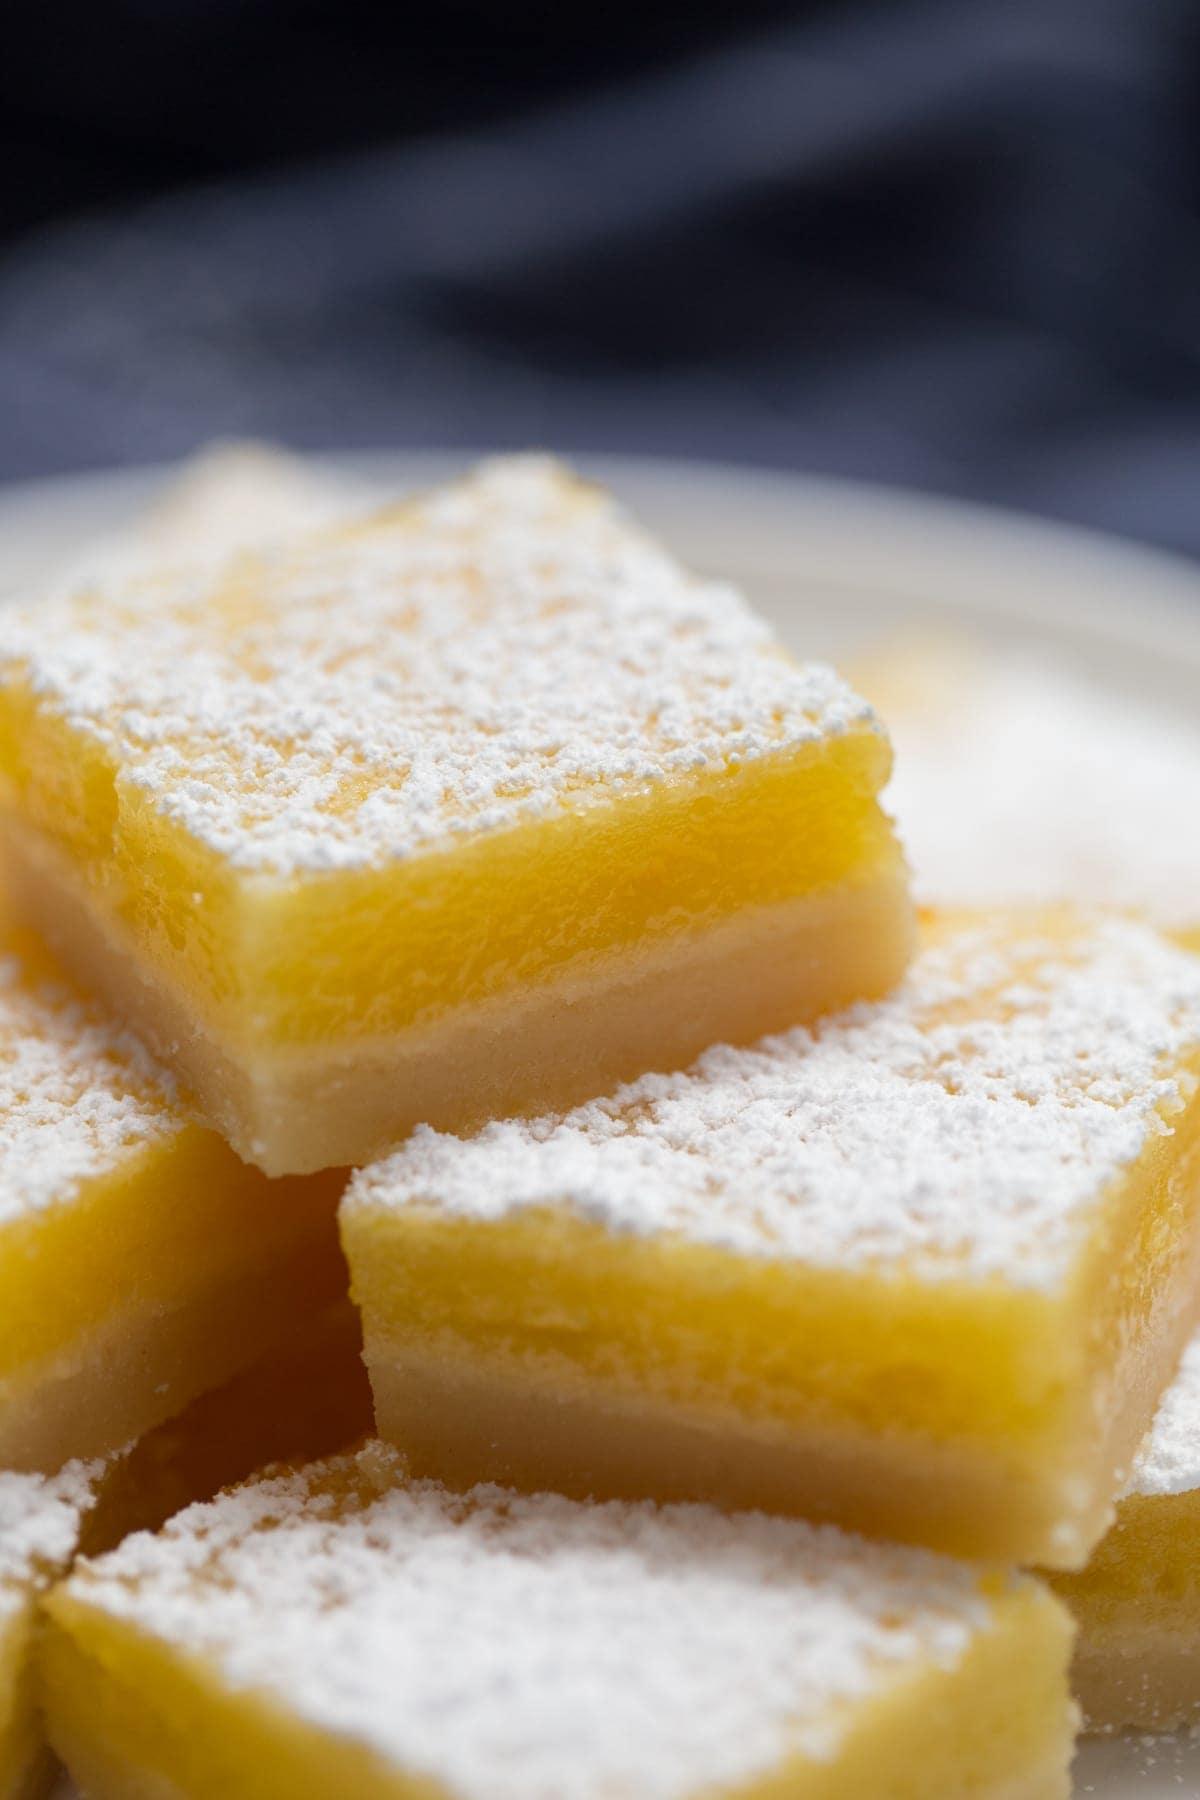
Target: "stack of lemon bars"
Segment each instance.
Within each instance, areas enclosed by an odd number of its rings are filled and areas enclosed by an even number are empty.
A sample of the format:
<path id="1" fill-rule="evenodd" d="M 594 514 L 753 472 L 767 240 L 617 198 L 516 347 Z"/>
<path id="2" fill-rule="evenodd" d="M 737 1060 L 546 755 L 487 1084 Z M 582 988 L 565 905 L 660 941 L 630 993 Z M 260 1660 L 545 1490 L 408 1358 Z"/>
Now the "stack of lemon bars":
<path id="1" fill-rule="evenodd" d="M 0 611 L 0 1796 L 45 1792 L 59 1764 L 96 1800 L 921 1800 L 1045 1800 L 1065 1795 L 1078 1726 L 1173 1728 L 1200 1713 L 1200 1259 L 1200 969 L 1183 919 L 1006 896 L 915 912 L 902 845 L 881 803 L 892 752 L 876 712 L 827 667 L 796 661 L 734 590 L 690 576 L 604 496 L 547 460 L 501 459 L 426 497 L 362 512 L 306 491 L 270 497 L 271 538 L 242 546 L 214 523 L 211 493 L 45 596 Z M 988 836 L 968 804 L 950 834 Z"/>

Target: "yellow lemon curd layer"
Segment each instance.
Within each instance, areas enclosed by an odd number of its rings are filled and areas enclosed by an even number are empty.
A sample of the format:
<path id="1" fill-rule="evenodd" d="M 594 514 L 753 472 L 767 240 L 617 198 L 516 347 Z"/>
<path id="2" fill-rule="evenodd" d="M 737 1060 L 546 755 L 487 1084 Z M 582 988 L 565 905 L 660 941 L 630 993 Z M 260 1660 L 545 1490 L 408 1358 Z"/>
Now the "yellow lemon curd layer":
<path id="1" fill-rule="evenodd" d="M 387 1162 L 353 1179 L 341 1228 L 363 1321 L 379 1426 L 422 1469 L 459 1483 L 485 1478 L 584 1492 L 646 1493 L 805 1513 L 958 1553 L 1079 1567 L 1111 1518 L 1114 1491 L 1191 1326 L 1200 1267 L 1200 1150 L 1194 964 L 1148 931 L 1124 922 L 1016 917 L 982 924 L 934 921 L 907 988 L 880 1006 L 750 1051 L 716 1051 L 683 1077 L 652 1077 L 566 1117 L 493 1126 L 468 1141 L 422 1132 Z M 1120 991 L 1153 996 L 1146 1012 L 1109 1029 L 1104 1010 Z M 1028 1063 L 1030 1028 L 1054 1043 L 1050 1068 Z M 1116 1166 L 1093 1154 L 1106 1130 L 1118 1132 Z"/>
<path id="2" fill-rule="evenodd" d="M 308 1310 L 335 1297 L 345 1277 L 332 1220 L 342 1177 L 273 1184 L 238 1160 L 213 1134 L 187 1126 L 172 1143 L 142 1153 L 121 1173 L 87 1186 L 76 1200 L 0 1234 L 0 1450 L 11 1467 L 54 1468 L 67 1456 L 99 1455 L 138 1436 L 291 1335 Z"/>
<path id="3" fill-rule="evenodd" d="M 10 929 L 0 943 L 0 1113 L 3 1117 L 3 1185 L 0 1196 L 0 1467 L 53 1470 L 72 1457 L 90 1457 L 118 1449 L 302 1330 L 307 1314 L 337 1297 L 346 1279 L 334 1221 L 340 1174 L 273 1183 L 241 1162 L 218 1137 L 188 1122 L 160 1071 L 112 1019 L 73 990 L 33 938 Z"/>
<path id="4" fill-rule="evenodd" d="M 159 812 L 147 795 L 122 786 L 115 759 L 19 690 L 8 689 L 0 700 L 14 742 L 0 749 L 10 805 L 21 821 L 62 850 L 103 920 L 229 1049 L 252 1053 L 373 1037 L 427 1023 L 456 1008 L 490 999 L 681 932 L 703 932 L 745 907 L 770 907 L 816 890 L 893 875 L 902 867 L 892 832 L 875 799 L 891 768 L 886 740 L 866 728 L 745 767 L 669 782 L 612 806 L 596 795 L 578 812 L 473 839 L 384 869 L 283 878 L 243 876 Z"/>
<path id="5" fill-rule="evenodd" d="M 14 611 L 0 626 L 0 823 L 21 904 L 91 981 L 121 1003 L 188 1080 L 202 1108 L 243 1154 L 276 1174 L 377 1153 L 419 1117 L 469 1124 L 499 1100 L 510 1108 L 564 1101 L 729 1034 L 744 1038 L 892 985 L 910 952 L 904 863 L 877 800 L 891 757 L 875 718 L 828 670 L 795 664 L 734 594 L 690 580 L 600 497 L 549 466 L 515 461 L 426 500 L 231 566 L 220 576 L 135 578 Z M 686 1007 L 680 993 L 708 964 L 714 976 L 707 1008 Z M 335 1097 L 358 1087 L 353 1108 L 339 1120 Z M 497 1037 L 506 1038 L 505 1080 L 495 1073 Z M 424 1083 L 412 1117 L 404 1088 Z M 326 1145 L 311 1116 L 328 1113 Z"/>
<path id="6" fill-rule="evenodd" d="M 1062 1800 L 1075 1720 L 1065 1684 L 1071 1634 L 1066 1613 L 1037 1584 L 985 1575 L 779 1521 L 731 1521 L 703 1510 L 580 1508 L 554 1496 L 450 1495 L 427 1484 L 365 1485 L 360 1471 L 314 1469 L 225 1496 L 213 1508 L 193 1509 L 132 1561 L 120 1550 L 52 1595 L 41 1672 L 53 1743 L 89 1796 L 127 1800 L 284 1800 L 284 1796 L 498 1800 L 523 1791 L 600 1795 L 614 1759 L 626 1770 L 622 1792 L 818 1799 Z M 684 1632 L 693 1607 L 706 1626 L 664 1657 L 660 1640 Z M 630 1691 L 661 1694 L 659 1705 L 630 1708 Z M 570 1542 L 580 1513 L 586 1535 L 575 1563 Z M 216 1586 L 239 1595 L 237 1621 Z M 495 1661 L 505 1667 L 497 1720 Z M 424 1694 L 441 1696 L 432 1724 Z M 779 1593 L 789 1596 L 789 1619 L 779 1618 Z"/>

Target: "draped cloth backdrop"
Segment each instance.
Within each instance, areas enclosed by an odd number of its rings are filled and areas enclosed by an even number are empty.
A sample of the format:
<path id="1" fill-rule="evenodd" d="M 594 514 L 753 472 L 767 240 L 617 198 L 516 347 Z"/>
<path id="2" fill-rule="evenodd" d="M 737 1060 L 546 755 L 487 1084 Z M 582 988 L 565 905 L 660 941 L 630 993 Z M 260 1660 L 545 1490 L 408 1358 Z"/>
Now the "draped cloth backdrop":
<path id="1" fill-rule="evenodd" d="M 1014 504 L 1200 551 L 1200 10 L 1184 0 L 963 0 L 678 9 L 504 8 L 479 0 L 424 10 L 282 0 L 113 0 L 107 8 L 19 0 L 0 72 L 0 477 L 180 454 L 211 434 L 273 434 L 299 445 L 539 445 L 738 459 L 860 476 Z"/>

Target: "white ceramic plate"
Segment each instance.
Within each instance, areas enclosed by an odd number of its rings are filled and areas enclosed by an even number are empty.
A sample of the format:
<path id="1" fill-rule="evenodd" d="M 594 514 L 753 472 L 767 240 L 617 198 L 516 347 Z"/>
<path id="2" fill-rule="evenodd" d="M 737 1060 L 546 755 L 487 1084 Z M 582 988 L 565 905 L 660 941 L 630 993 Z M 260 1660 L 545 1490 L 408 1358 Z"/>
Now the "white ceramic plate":
<path id="1" fill-rule="evenodd" d="M 1041 525 L 1022 518 L 842 483 L 708 465 L 582 458 L 583 467 L 609 483 L 697 569 L 726 575 L 745 587 L 798 651 L 834 659 L 881 633 L 912 624 L 964 626 L 996 643 L 1043 646 L 1125 693 L 1163 699 L 1200 717 L 1200 571 L 1186 563 L 1100 537 Z M 0 489 L 0 596 L 35 586 L 88 541 L 121 527 L 152 497 L 165 475 L 154 470 L 81 477 Z M 1200 1742 L 1148 1738 L 1087 1744 L 1077 1762 L 1077 1794 L 1100 1800 L 1150 1800 L 1200 1794 Z M 332 459 L 338 467 L 392 488 L 436 480 L 470 459 L 395 455 Z"/>

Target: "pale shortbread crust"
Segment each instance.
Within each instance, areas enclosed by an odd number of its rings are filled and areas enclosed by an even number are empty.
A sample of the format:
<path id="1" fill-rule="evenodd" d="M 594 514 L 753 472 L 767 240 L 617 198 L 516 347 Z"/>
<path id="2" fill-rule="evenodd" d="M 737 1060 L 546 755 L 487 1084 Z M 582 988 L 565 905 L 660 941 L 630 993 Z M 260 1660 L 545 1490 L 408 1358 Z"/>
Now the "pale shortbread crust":
<path id="1" fill-rule="evenodd" d="M 179 1412 L 199 1391 L 190 1371 L 202 1370 L 204 1389 L 216 1387 L 279 1345 L 279 1313 L 272 1307 L 255 1304 L 268 1288 L 289 1293 L 288 1320 L 300 1321 L 332 1299 L 341 1273 L 323 1232 L 267 1264 L 259 1264 L 188 1299 L 168 1314 L 160 1307 L 129 1308 L 96 1331 L 72 1343 L 53 1368 L 32 1370 L 25 1392 L 4 1392 L 0 1409 L 0 1468 L 53 1473 L 69 1458 L 106 1454 Z"/>
<path id="2" fill-rule="evenodd" d="M 713 1041 L 747 1042 L 848 1001 L 882 995 L 900 979 L 911 952 L 913 926 L 902 865 L 864 882 L 815 892 L 778 906 L 744 911 L 706 932 L 615 955 L 596 968 L 481 1004 L 386 1039 L 243 1058 L 208 1032 L 181 997 L 148 973 L 116 927 L 101 920 L 66 859 L 10 817 L 0 820 L 0 840 L 13 906 L 32 921 L 73 970 L 106 997 L 181 1074 L 203 1119 L 221 1132 L 242 1157 L 274 1176 L 367 1162 L 387 1151 L 419 1122 L 465 1131 L 496 1115 L 573 1104 L 648 1067 L 682 1067 Z"/>

